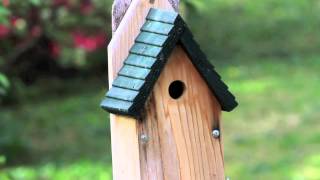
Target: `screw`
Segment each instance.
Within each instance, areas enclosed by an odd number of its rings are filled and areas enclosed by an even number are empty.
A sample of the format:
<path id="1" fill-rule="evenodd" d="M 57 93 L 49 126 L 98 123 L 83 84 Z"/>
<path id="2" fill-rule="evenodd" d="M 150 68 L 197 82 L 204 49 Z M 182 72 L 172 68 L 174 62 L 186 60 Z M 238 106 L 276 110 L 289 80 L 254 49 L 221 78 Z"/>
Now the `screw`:
<path id="1" fill-rule="evenodd" d="M 217 129 L 216 129 L 212 131 L 212 136 L 215 138 L 219 138 L 220 136 L 220 131 Z"/>
<path id="2" fill-rule="evenodd" d="M 144 134 L 143 133 L 140 137 L 142 143 L 144 143 L 144 144 L 148 142 L 149 140 L 149 139 L 148 135 Z"/>

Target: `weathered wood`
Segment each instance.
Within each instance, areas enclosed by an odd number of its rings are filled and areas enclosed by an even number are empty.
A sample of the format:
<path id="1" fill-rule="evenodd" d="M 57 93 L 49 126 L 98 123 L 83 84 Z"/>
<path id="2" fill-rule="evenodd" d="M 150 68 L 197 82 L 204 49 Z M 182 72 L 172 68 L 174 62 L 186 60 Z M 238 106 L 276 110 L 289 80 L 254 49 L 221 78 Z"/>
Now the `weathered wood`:
<path id="1" fill-rule="evenodd" d="M 107 97 L 115 98 L 126 101 L 133 101 L 136 97 L 138 93 L 138 91 L 131 90 L 127 89 L 114 87 L 115 88 L 113 88 L 108 92 L 108 96 Z"/>
<path id="2" fill-rule="evenodd" d="M 163 23 L 161 22 L 147 21 L 142 28 L 143 31 L 152 32 L 164 35 L 168 35 L 171 31 L 174 25 L 170 24 Z"/>
<path id="3" fill-rule="evenodd" d="M 134 40 L 140 31 L 141 27 L 145 21 L 145 18 L 150 8 L 153 7 L 170 10 L 174 10 L 172 6 L 167 0 L 156 0 L 152 3 L 146 0 L 134 0 L 128 5 L 129 0 L 118 0 L 114 2 L 112 20 L 113 18 L 113 30 L 114 32 L 113 37 L 108 47 L 108 61 L 109 81 L 110 87 L 116 74 L 122 66 L 124 61 L 128 55 L 130 47 L 134 44 Z M 112 151 L 113 171 L 113 180 L 140 180 L 140 165 L 139 154 L 138 131 L 137 121 L 133 119 L 120 116 L 110 115 Z"/>
<path id="4" fill-rule="evenodd" d="M 134 66 L 126 65 L 125 66 L 124 65 L 120 71 L 119 70 L 119 75 L 125 75 L 123 76 L 133 77 L 135 78 L 144 80 L 146 78 L 150 71 L 150 69 L 142 68 Z"/>
<path id="5" fill-rule="evenodd" d="M 122 19 L 131 3 L 132 0 L 114 0 L 112 7 L 112 31 L 115 32 L 119 25 Z M 179 2 L 179 0 L 169 0 L 169 2 L 173 8 L 174 10 L 178 12 Z M 155 0 L 149 0 L 150 4 L 151 3 Z"/>
<path id="6" fill-rule="evenodd" d="M 144 68 L 150 68 L 155 64 L 157 59 L 155 58 L 145 56 L 141 56 L 134 54 L 130 54 L 129 56 L 124 63 L 130 65 L 136 66 Z"/>
<path id="7" fill-rule="evenodd" d="M 135 43 L 133 47 L 131 48 L 130 53 L 139 54 L 139 55 L 148 56 L 156 58 L 158 56 L 162 49 L 161 47 L 154 46 L 146 44 L 139 43 Z"/>
<path id="8" fill-rule="evenodd" d="M 116 31 L 114 32 L 113 37 L 108 46 L 108 55 L 109 79 L 114 79 L 114 77 L 122 66 L 123 62 L 128 55 L 130 48 L 133 46 L 135 38 L 137 37 L 143 24 L 144 24 L 146 15 L 151 7 L 163 9 L 168 10 L 173 10 L 171 4 L 166 0 L 156 0 L 152 3 L 146 0 L 133 0 L 130 5 L 126 13 L 118 27 Z M 112 82 L 111 80 L 109 84 Z"/>
<path id="9" fill-rule="evenodd" d="M 220 128 L 220 117 L 221 107 L 209 88 L 188 57 L 182 48 L 178 46 L 171 55 L 155 86 L 146 109 L 146 117 L 139 123 L 139 134 L 148 136 L 150 140 L 146 143 L 140 142 L 141 179 L 148 180 L 152 179 L 157 180 L 165 179 L 172 180 L 220 180 L 224 179 L 224 170 L 222 146 L 219 139 L 212 138 L 211 132 L 215 128 Z M 176 80 L 179 80 L 185 83 L 185 90 L 182 96 L 177 100 L 170 97 L 168 90 L 170 83 Z"/>
<path id="10" fill-rule="evenodd" d="M 118 99 L 110 98 L 107 101 L 106 99 L 101 103 L 105 103 L 103 104 L 107 106 L 112 106 L 115 110 L 120 109 L 129 109 L 133 104 L 132 102 L 124 101 Z"/>
<path id="11" fill-rule="evenodd" d="M 234 108 L 235 102 L 232 95 L 228 92 L 227 88 L 213 68 L 208 62 L 189 32 L 184 33 L 185 27 L 181 20 L 169 17 L 175 13 L 165 13 L 158 10 L 153 13 L 161 13 L 148 16 L 146 22 L 145 18 L 150 8 L 154 7 L 173 11 L 172 5 L 165 0 L 132 0 L 131 4 L 125 12 L 123 17 L 108 47 L 109 84 L 113 89 L 106 96 L 112 100 L 106 102 L 110 111 L 120 114 L 135 115 L 145 107 L 145 113 L 138 120 L 119 115 L 111 115 L 111 128 L 113 168 L 113 179 L 118 180 L 128 179 L 133 180 L 148 180 L 152 179 L 157 180 L 220 180 L 224 179 L 223 149 L 221 139 L 212 137 L 211 133 L 214 128 L 220 129 L 220 116 L 221 110 Z M 180 98 L 176 99 L 171 98 L 168 91 L 170 83 L 177 79 L 185 83 L 185 92 Z M 153 84 L 144 82 L 150 82 L 148 77 L 159 77 L 159 79 L 154 78 Z M 182 47 L 178 46 L 173 50 L 180 37 Z M 119 71 L 117 81 L 111 86 L 112 81 Z M 164 36 L 175 37 L 169 41 L 165 40 Z M 224 107 L 224 101 L 231 102 Z M 142 140 L 142 136 L 149 137 Z M 170 59 L 166 59 L 170 53 Z M 151 96 L 148 96 L 152 90 Z"/>
<path id="12" fill-rule="evenodd" d="M 144 81 L 139 79 L 128 77 L 122 76 L 118 76 L 116 80 L 113 82 L 113 86 L 120 87 L 126 89 L 130 89 L 138 91 L 140 90 L 144 83 Z"/>
<path id="13" fill-rule="evenodd" d="M 141 43 L 149 44 L 151 45 L 160 46 L 160 47 L 164 45 L 167 39 L 167 36 L 162 35 L 154 33 L 146 32 L 141 32 L 138 37 L 137 36 L 136 42 Z"/>
<path id="14" fill-rule="evenodd" d="M 132 0 L 114 0 L 112 7 L 112 31 L 115 32 L 121 21 L 127 10 L 130 5 Z"/>
<path id="15" fill-rule="evenodd" d="M 122 180 L 126 179 L 135 180 L 140 180 L 140 169 L 139 154 L 138 135 L 137 128 L 136 130 L 137 124 L 137 120 L 127 117 L 119 116 L 115 116 L 111 114 L 110 116 L 111 122 L 111 129 L 112 151 L 113 180 Z"/>
<path id="16" fill-rule="evenodd" d="M 141 110 L 152 90 L 155 82 L 158 78 L 169 56 L 180 39 L 180 44 L 184 47 L 192 62 L 201 75 L 205 79 L 211 90 L 218 100 L 223 110 L 230 111 L 237 106 L 237 102 L 225 83 L 221 79 L 219 75 L 215 70 L 199 47 L 199 46 L 194 40 L 188 28 L 180 16 L 175 12 L 152 8 L 149 12 L 146 18 L 147 20 L 141 29 L 141 31 L 135 41 L 135 44 L 131 47 L 129 55 L 125 61 L 123 66 L 119 72 L 118 75 L 120 79 L 116 79 L 116 84 L 112 84 L 115 89 L 111 89 L 106 95 L 106 98 L 103 104 L 101 104 L 102 108 L 112 113 L 137 117 L 141 115 Z M 126 104 L 129 101 L 134 103 L 126 108 L 119 108 L 118 104 L 114 106 L 106 101 L 109 98 L 124 100 Z M 131 88 L 131 85 L 136 85 L 131 83 L 126 86 L 123 85 L 123 77 L 128 77 L 131 79 L 135 79 L 145 81 L 140 84 L 140 89 Z M 123 98 L 123 95 L 132 94 L 131 98 Z M 137 93 L 133 93 L 127 89 L 139 92 Z M 121 82 L 121 86 L 118 86 L 119 82 Z M 162 32 L 162 36 L 158 34 Z M 119 93 L 113 91 L 119 91 Z"/>

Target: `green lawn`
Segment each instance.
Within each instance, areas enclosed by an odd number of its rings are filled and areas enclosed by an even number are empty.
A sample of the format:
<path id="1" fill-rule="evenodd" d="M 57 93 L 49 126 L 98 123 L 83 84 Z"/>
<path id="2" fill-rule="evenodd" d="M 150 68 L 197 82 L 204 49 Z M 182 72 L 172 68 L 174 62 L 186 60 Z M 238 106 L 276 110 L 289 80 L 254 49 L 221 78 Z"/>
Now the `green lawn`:
<path id="1" fill-rule="evenodd" d="M 238 59 L 218 64 L 217 68 L 236 96 L 240 104 L 234 112 L 228 113 L 223 113 L 226 169 L 226 175 L 235 180 L 250 179 L 270 179 L 315 180 L 320 179 L 320 114 L 320 65 L 319 56 L 312 56 L 305 58 L 274 58 Z M 78 80 L 62 82 L 52 80 L 39 82 L 37 86 L 20 88 L 21 98 L 20 104 L 12 107 L 0 107 L 0 148 L 5 150 L 7 156 L 0 158 L 0 164 L 6 159 L 8 166 L 0 170 L 0 179 L 15 179 L 19 180 L 38 179 L 111 179 L 111 166 L 109 125 L 107 114 L 100 109 L 98 105 L 104 94 L 105 86 L 103 82 L 98 80 Z"/>
<path id="2" fill-rule="evenodd" d="M 233 113 L 224 113 L 225 156 L 226 158 L 226 174 L 233 179 L 279 179 L 283 180 L 287 179 L 298 180 L 320 180 L 320 125 L 319 121 L 320 117 L 320 65 L 319 56 L 305 58 L 275 59 L 268 59 L 262 58 L 256 61 L 244 60 L 239 59 L 222 68 L 223 74 L 231 89 L 237 96 L 240 106 Z"/>
<path id="3" fill-rule="evenodd" d="M 29 88 L 22 95 L 23 98 L 17 106 L 6 108 L 0 110 L 0 126 L 1 130 L 0 145 L 0 149 L 4 147 L 9 155 L 6 159 L 10 166 L 0 171 L 0 179 L 15 179 L 19 180 L 48 179 L 56 180 L 65 179 L 111 179 L 110 135 L 109 130 L 108 114 L 102 111 L 99 107 L 99 102 L 105 93 L 106 85 L 101 81 L 89 79 L 83 80 L 71 80 L 64 83 L 52 80 L 39 82 L 37 86 Z"/>

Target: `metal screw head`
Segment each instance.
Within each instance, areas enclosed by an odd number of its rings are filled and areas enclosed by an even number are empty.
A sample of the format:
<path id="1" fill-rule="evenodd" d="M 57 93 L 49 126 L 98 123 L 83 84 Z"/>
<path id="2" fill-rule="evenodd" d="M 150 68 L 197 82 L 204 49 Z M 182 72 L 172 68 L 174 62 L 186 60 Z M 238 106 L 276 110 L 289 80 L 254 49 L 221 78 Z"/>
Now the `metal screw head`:
<path id="1" fill-rule="evenodd" d="M 140 138 L 142 143 L 144 143 L 144 144 L 148 142 L 149 140 L 149 139 L 148 135 L 144 134 L 141 134 Z"/>
<path id="2" fill-rule="evenodd" d="M 212 136 L 215 138 L 219 138 L 220 136 L 220 131 L 217 129 L 216 129 L 212 131 Z"/>

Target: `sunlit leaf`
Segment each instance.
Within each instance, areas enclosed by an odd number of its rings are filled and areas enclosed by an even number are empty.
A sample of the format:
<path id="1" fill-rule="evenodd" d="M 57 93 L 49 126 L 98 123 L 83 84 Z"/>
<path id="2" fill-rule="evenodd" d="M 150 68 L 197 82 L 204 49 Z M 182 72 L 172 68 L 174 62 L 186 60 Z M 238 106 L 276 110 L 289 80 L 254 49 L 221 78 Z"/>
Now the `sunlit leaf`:
<path id="1" fill-rule="evenodd" d="M 41 4 L 41 0 L 30 0 L 30 1 L 33 5 L 38 6 Z"/>
<path id="2" fill-rule="evenodd" d="M 191 6 L 197 10 L 201 11 L 202 10 L 207 7 L 206 4 L 206 0 L 202 1 L 198 1 L 198 0 L 197 1 L 193 0 L 183 0 L 185 1 L 181 1 L 184 3 L 190 6 Z"/>
<path id="3" fill-rule="evenodd" d="M 0 87 L 2 87 L 6 89 L 8 89 L 10 87 L 10 83 L 6 76 L 5 75 L 0 73 Z"/>
<path id="4" fill-rule="evenodd" d="M 6 157 L 2 155 L 0 155 L 0 165 L 4 165 L 6 162 Z"/>
<path id="5" fill-rule="evenodd" d="M 0 24 L 7 24 L 8 22 L 7 17 L 10 13 L 10 10 L 5 7 L 1 6 L 0 7 Z M 0 3 L 1 5 L 1 1 Z"/>
<path id="6" fill-rule="evenodd" d="M 0 15 L 6 15 L 10 14 L 9 8 L 8 10 L 6 7 L 0 6 Z"/>

